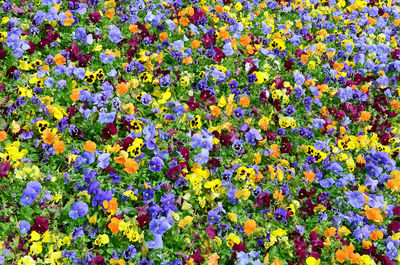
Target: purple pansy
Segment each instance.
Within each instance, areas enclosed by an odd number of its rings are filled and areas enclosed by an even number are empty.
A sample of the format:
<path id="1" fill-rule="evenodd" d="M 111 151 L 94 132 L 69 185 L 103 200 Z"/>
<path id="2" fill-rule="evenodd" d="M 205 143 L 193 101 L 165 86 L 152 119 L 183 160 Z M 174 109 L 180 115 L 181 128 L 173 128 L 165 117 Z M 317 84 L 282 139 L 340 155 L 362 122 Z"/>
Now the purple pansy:
<path id="1" fill-rule="evenodd" d="M 158 157 L 153 157 L 150 161 L 149 166 L 149 170 L 153 172 L 157 172 L 161 171 L 161 170 L 164 165 L 164 164 L 163 160 Z"/>
<path id="2" fill-rule="evenodd" d="M 76 202 L 78 203 L 73 204 L 70 211 L 69 210 L 69 215 L 72 219 L 77 220 L 75 219 L 83 217 L 88 213 L 89 209 L 89 208 L 87 204 L 81 201 Z"/>

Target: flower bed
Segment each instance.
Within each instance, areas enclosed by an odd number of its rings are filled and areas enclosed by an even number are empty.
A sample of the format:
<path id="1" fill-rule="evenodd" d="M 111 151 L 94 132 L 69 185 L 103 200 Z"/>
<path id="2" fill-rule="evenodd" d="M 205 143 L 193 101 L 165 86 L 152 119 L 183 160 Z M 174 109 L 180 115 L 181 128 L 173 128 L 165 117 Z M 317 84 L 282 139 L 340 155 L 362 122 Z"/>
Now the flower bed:
<path id="1" fill-rule="evenodd" d="M 400 185 L 400 102 L 400 1 L 354 0 L 271 1 L 143 0 L 125 1 L 73 0 L 11 1 L 1 1 L 0 20 L 0 264 L 133 264 L 137 265 L 220 264 L 314 265 L 323 264 L 399 265 L 400 221 L 399 189 Z"/>

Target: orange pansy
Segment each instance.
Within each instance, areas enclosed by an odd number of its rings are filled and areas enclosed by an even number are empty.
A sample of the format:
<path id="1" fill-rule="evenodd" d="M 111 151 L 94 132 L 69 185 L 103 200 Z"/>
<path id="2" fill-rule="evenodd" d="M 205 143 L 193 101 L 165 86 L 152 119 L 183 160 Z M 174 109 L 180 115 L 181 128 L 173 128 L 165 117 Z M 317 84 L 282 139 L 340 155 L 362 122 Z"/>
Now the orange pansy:
<path id="1" fill-rule="evenodd" d="M 53 57 L 53 61 L 57 64 L 55 65 L 61 65 L 65 64 L 66 60 L 61 54 L 57 54 Z"/>
<path id="2" fill-rule="evenodd" d="M 129 31 L 135 34 L 140 31 L 139 30 L 139 29 L 137 25 L 135 24 L 131 24 L 129 27 Z"/>
<path id="3" fill-rule="evenodd" d="M 219 256 L 217 253 L 213 253 L 209 256 L 208 261 L 208 265 L 218 265 L 218 261 L 220 257 Z"/>
<path id="4" fill-rule="evenodd" d="M 244 225 L 244 232 L 250 235 L 254 233 L 256 229 L 256 222 L 254 220 L 250 219 L 246 221 Z"/>
<path id="5" fill-rule="evenodd" d="M 383 217 L 382 217 L 380 209 L 374 208 L 369 208 L 367 205 L 366 214 L 367 218 L 371 220 L 376 220 L 382 222 L 383 222 Z"/>
<path id="6" fill-rule="evenodd" d="M 5 141 L 7 137 L 7 133 L 4 131 L 0 131 L 0 142 L 1 142 Z"/>
<path id="7" fill-rule="evenodd" d="M 125 94 L 128 90 L 128 86 L 129 87 L 125 82 L 122 82 L 118 84 L 117 87 L 117 92 L 121 95 Z"/>
<path id="8" fill-rule="evenodd" d="M 367 111 L 362 111 L 360 117 L 360 118 L 362 121 L 366 121 L 370 120 L 371 116 L 371 114 Z"/>
<path id="9" fill-rule="evenodd" d="M 136 173 L 139 168 L 139 164 L 137 163 L 136 162 L 133 158 L 127 158 L 124 164 L 125 166 L 124 170 L 126 170 L 124 171 L 130 174 L 136 174 Z"/>
<path id="10" fill-rule="evenodd" d="M 46 129 L 43 134 L 43 140 L 45 143 L 50 145 L 51 144 L 56 140 L 56 137 L 54 133 L 53 133 L 48 129 Z"/>
<path id="11" fill-rule="evenodd" d="M 311 169 L 309 172 L 304 171 L 305 179 L 306 179 L 311 183 L 313 182 L 316 175 Z"/>
<path id="12" fill-rule="evenodd" d="M 200 41 L 196 40 L 193 40 L 191 44 L 191 46 L 193 49 L 197 49 L 200 45 Z"/>
<path id="13" fill-rule="evenodd" d="M 96 149 L 96 144 L 93 142 L 89 140 L 88 140 L 83 147 L 85 151 L 92 152 L 94 152 Z"/>
<path id="14" fill-rule="evenodd" d="M 370 239 L 375 241 L 378 240 L 382 239 L 383 237 L 383 232 L 379 230 L 377 230 L 373 231 L 370 235 Z"/>
<path id="15" fill-rule="evenodd" d="M 108 224 L 108 228 L 112 231 L 113 234 L 117 234 L 119 231 L 119 224 L 120 224 L 122 220 L 121 220 L 117 218 L 114 217 L 110 220 L 112 221 Z"/>
<path id="16" fill-rule="evenodd" d="M 79 100 L 79 96 L 80 90 L 79 88 L 75 89 L 72 89 L 72 94 L 71 92 L 70 98 L 73 102 L 74 100 L 74 102 Z"/>
<path id="17" fill-rule="evenodd" d="M 251 38 L 250 37 L 246 35 L 242 35 L 240 39 L 240 44 L 245 47 L 250 44 L 251 40 Z"/>
<path id="18" fill-rule="evenodd" d="M 53 146 L 55 149 L 55 154 L 59 154 L 64 152 L 64 146 L 65 148 L 64 141 L 55 141 L 53 145 Z"/>
<path id="19" fill-rule="evenodd" d="M 113 20 L 115 12 L 115 10 L 116 9 L 112 8 L 108 10 L 108 12 L 107 10 L 105 14 L 107 17 L 108 18 L 111 20 Z"/>
<path id="20" fill-rule="evenodd" d="M 250 99 L 247 97 L 245 96 L 240 98 L 240 102 L 239 104 L 243 107 L 248 107 L 250 103 Z"/>
<path id="21" fill-rule="evenodd" d="M 164 32 L 162 32 L 161 34 L 160 32 L 159 38 L 161 41 L 165 41 L 168 37 L 168 33 Z"/>

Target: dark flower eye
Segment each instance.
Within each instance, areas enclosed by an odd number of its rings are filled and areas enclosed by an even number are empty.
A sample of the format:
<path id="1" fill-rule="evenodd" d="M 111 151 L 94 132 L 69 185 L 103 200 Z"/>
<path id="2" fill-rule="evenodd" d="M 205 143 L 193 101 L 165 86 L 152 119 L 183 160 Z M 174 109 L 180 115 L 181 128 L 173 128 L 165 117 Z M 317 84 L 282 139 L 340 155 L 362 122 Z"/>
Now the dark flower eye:
<path id="1" fill-rule="evenodd" d="M 306 153 L 308 155 L 312 155 L 313 153 L 313 149 L 310 147 L 308 147 Z"/>

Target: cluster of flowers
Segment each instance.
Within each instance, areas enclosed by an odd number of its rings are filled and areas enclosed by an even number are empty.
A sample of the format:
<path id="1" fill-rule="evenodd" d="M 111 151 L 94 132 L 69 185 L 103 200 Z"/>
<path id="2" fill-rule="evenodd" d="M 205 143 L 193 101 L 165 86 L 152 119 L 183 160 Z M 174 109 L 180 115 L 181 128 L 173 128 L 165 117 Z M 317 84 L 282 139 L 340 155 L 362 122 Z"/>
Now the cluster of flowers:
<path id="1" fill-rule="evenodd" d="M 325 264 L 394 265 L 400 263 L 400 33 L 400 0 L 266 0 L 190 0 L 106 0 L 41 0 L 25 1 L 1 0 L 0 13 L 0 264 L 97 264 L 176 265 L 223 264 L 312 265 Z"/>

